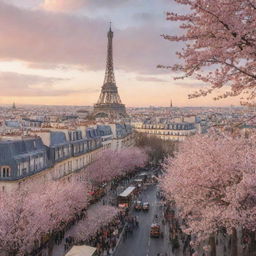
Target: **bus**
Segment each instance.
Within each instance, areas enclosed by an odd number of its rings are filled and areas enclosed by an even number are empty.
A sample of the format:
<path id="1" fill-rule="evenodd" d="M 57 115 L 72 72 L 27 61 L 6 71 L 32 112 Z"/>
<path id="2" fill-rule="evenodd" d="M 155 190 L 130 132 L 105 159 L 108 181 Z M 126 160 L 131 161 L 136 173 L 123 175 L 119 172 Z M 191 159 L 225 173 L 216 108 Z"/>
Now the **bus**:
<path id="1" fill-rule="evenodd" d="M 130 186 L 127 188 L 120 194 L 119 195 L 117 199 L 117 204 L 119 208 L 127 208 L 131 206 L 129 205 L 131 205 L 134 194 L 136 191 L 136 187 L 134 186 Z"/>
<path id="2" fill-rule="evenodd" d="M 97 249 L 94 247 L 84 245 L 82 246 L 73 246 L 71 249 L 65 256 L 96 256 L 97 254 Z"/>
<path id="3" fill-rule="evenodd" d="M 146 183 L 149 174 L 146 172 L 142 172 L 144 173 L 140 173 L 137 177 L 137 179 L 142 179 L 144 183 L 145 181 Z"/>

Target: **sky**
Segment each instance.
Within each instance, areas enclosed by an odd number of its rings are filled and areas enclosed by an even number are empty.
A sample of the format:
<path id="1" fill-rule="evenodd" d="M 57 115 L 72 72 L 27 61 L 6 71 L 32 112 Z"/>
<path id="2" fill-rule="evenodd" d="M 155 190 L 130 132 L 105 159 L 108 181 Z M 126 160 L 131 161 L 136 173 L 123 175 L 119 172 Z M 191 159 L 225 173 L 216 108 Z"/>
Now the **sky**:
<path id="1" fill-rule="evenodd" d="M 106 59 L 107 33 L 111 20 L 114 33 L 114 58 L 115 76 L 120 96 L 123 103 L 130 107 L 155 105 L 156 106 L 169 106 L 171 99 L 174 106 L 222 106 L 239 105 L 239 100 L 234 98 L 217 101 L 212 100 L 214 95 L 189 100 L 187 95 L 204 86 L 198 81 L 192 79 L 180 80 L 174 80 L 175 74 L 166 69 L 158 69 L 157 65 L 170 65 L 179 62 L 175 54 L 183 45 L 176 43 L 172 43 L 163 39 L 161 34 L 175 34 L 180 33 L 178 24 L 165 20 L 166 11 L 183 11 L 173 0 L 0 0 L 0 104 L 35 104 L 58 105 L 92 105 L 97 102 L 104 77 Z"/>

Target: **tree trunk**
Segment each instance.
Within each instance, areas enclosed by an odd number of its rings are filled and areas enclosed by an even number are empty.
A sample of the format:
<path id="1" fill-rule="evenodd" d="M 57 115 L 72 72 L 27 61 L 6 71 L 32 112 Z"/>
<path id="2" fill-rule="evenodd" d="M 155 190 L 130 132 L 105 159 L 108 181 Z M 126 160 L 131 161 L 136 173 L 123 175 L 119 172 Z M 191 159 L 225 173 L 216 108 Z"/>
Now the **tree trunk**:
<path id="1" fill-rule="evenodd" d="M 250 239 L 251 237 L 249 245 L 249 256 L 255 256 L 256 254 L 256 244 L 255 235 L 255 231 L 252 231 L 250 234 Z"/>
<path id="2" fill-rule="evenodd" d="M 237 238 L 237 232 L 235 228 L 232 228 L 231 243 L 231 254 L 232 256 L 236 256 L 238 255 L 237 252 L 238 252 L 237 245 L 237 241 L 238 243 Z"/>
<path id="3" fill-rule="evenodd" d="M 216 256 L 216 249 L 215 236 L 216 235 L 212 234 L 209 239 L 210 252 L 210 256 Z"/>
<path id="4" fill-rule="evenodd" d="M 53 253 L 53 249 L 55 244 L 53 236 L 49 241 L 48 246 L 48 255 L 50 256 L 54 256 L 52 255 Z"/>

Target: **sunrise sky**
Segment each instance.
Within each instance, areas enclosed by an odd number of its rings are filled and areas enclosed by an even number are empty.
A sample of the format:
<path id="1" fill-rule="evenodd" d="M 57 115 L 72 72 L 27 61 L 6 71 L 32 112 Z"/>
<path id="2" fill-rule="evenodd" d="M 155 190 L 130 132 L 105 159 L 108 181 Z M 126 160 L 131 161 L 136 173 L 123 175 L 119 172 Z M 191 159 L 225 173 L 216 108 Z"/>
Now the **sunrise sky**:
<path id="1" fill-rule="evenodd" d="M 180 10 L 178 6 L 171 0 L 0 0 L 0 104 L 10 104 L 14 102 L 18 104 L 80 105 L 91 105 L 97 101 L 103 81 L 106 57 L 107 31 L 111 20 L 114 33 L 114 61 L 116 81 L 122 101 L 128 106 L 147 106 L 152 105 L 169 106 L 171 98 L 175 106 L 221 106 L 238 105 L 239 99 L 227 99 L 220 101 L 213 101 L 211 97 L 189 100 L 186 95 L 203 86 L 200 82 L 191 80 L 173 80 L 174 75 L 169 71 L 157 69 L 158 64 L 168 65 L 178 62 L 175 53 L 182 46 L 164 40 L 160 35 L 166 33 L 170 34 L 179 33 L 178 25 L 165 20 L 165 12 Z"/>

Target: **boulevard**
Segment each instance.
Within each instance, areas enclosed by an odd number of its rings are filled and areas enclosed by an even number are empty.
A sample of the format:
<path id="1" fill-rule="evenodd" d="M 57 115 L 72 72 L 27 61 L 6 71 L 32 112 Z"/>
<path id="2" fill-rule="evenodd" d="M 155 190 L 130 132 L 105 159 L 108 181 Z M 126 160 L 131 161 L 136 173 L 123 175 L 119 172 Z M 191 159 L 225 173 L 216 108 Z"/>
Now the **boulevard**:
<path id="1" fill-rule="evenodd" d="M 148 212 L 140 211 L 136 211 L 132 210 L 132 215 L 137 216 L 139 223 L 139 228 L 133 231 L 133 234 L 128 235 L 126 239 L 123 237 L 116 251 L 115 256 L 128 256 L 132 255 L 137 256 L 155 256 L 159 253 L 170 256 L 174 254 L 169 254 L 171 251 L 169 240 L 169 234 L 168 230 L 167 225 L 162 225 L 161 221 L 164 218 L 162 209 L 160 209 L 160 200 L 156 198 L 156 193 L 157 189 L 156 185 L 151 185 L 143 191 L 139 199 L 143 202 L 149 202 L 150 208 Z M 150 227 L 153 222 L 159 223 L 163 232 L 163 238 L 150 238 Z M 156 214 L 158 217 L 156 220 Z"/>
<path id="2" fill-rule="evenodd" d="M 113 205 L 118 206 L 118 196 L 128 188 L 132 187 L 141 176 L 146 174 L 148 178 L 137 187 L 136 192 L 131 198 L 130 205 L 125 211 L 120 209 L 121 212 L 126 212 L 126 217 L 123 223 L 120 227 L 115 246 L 110 250 L 103 250 L 97 255 L 104 256 L 153 256 L 191 256 L 193 252 L 189 245 L 191 239 L 181 231 L 180 226 L 181 221 L 175 215 L 175 207 L 170 205 L 161 195 L 158 182 L 151 178 L 160 171 L 151 167 L 138 172 L 134 177 L 121 180 L 113 191 L 108 185 L 106 188 L 106 194 L 98 201 L 90 206 L 88 211 L 95 212 L 103 206 Z M 72 241 L 68 246 L 67 242 L 72 236 L 73 232 L 80 223 L 77 222 L 68 230 L 64 234 L 60 241 L 54 245 L 50 253 L 51 256 L 62 256 L 66 254 L 73 245 Z M 228 240 L 220 234 L 219 238 L 219 244 L 216 248 L 219 255 L 227 255 L 224 253 L 229 253 L 228 244 Z M 150 233 L 152 224 L 158 224 L 160 227 L 160 233 L 159 237 L 151 237 Z M 138 200 L 142 203 L 149 203 L 149 211 L 141 209 L 136 211 L 135 205 Z M 130 219 L 135 220 L 139 223 L 135 226 L 132 222 L 132 228 L 128 231 L 127 227 L 131 224 Z M 198 248 L 198 255 L 203 256 L 205 255 L 201 248 Z M 166 212 L 173 213 L 171 217 L 166 217 Z M 176 237 L 178 246 L 174 249 L 175 239 Z M 94 247 L 98 242 L 94 236 Z M 88 245 L 93 245 L 86 242 L 84 243 Z"/>
<path id="3" fill-rule="evenodd" d="M 123 231 L 121 234 L 117 245 L 113 254 L 115 256 L 156 256 L 160 255 L 167 256 L 177 255 L 175 256 L 183 255 L 178 252 L 175 254 L 172 253 L 172 247 L 169 238 L 169 227 L 168 223 L 164 224 L 162 222 L 164 219 L 163 202 L 157 195 L 158 188 L 156 183 L 144 183 L 140 189 L 139 194 L 136 199 L 144 202 L 148 202 L 150 206 L 148 211 L 142 211 L 144 210 L 136 211 L 133 203 L 129 209 L 129 217 L 136 217 L 139 223 L 138 228 L 134 228 L 132 233 L 125 234 L 125 230 L 123 227 Z M 122 182 L 116 189 L 116 191 L 110 191 L 98 202 L 90 207 L 91 209 L 104 204 L 110 204 L 113 200 L 113 194 L 117 195 L 127 187 L 132 184 L 138 175 L 131 179 Z M 68 231 L 59 245 L 55 245 L 52 252 L 52 255 L 57 256 L 62 256 L 65 252 L 65 239 L 70 235 Z M 160 229 L 163 234 L 163 237 L 155 238 L 150 238 L 150 231 L 152 223 L 156 223 L 160 225 Z M 148 175 L 152 175 L 149 170 Z"/>

